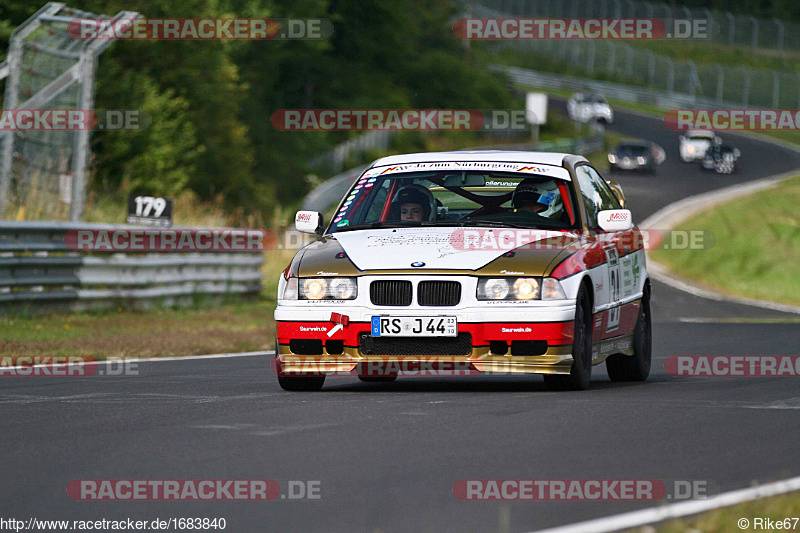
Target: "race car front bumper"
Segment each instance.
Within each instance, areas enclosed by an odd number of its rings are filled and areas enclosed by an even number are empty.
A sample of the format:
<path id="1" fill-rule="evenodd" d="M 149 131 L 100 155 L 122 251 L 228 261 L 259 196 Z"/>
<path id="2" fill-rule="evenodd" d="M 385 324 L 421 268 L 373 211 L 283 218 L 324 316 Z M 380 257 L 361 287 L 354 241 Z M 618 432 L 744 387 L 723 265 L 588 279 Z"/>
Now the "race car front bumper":
<path id="1" fill-rule="evenodd" d="M 395 375 L 473 375 L 483 373 L 529 373 L 560 374 L 569 373 L 572 363 L 574 303 L 550 308 L 528 308 L 524 314 L 499 309 L 450 313 L 437 310 L 437 314 L 458 316 L 458 333 L 457 337 L 372 337 L 370 316 L 386 312 L 366 309 L 342 309 L 327 311 L 328 319 L 315 320 L 309 314 L 320 314 L 321 310 L 306 311 L 301 314 L 295 309 L 276 309 L 277 329 L 277 353 L 274 370 L 282 375 L 307 375 L 340 374 L 370 376 Z M 508 320 L 521 316 L 533 321 L 520 322 Z M 341 315 L 347 316 L 346 325 L 342 324 Z M 475 321 L 479 313 L 483 321 Z"/>

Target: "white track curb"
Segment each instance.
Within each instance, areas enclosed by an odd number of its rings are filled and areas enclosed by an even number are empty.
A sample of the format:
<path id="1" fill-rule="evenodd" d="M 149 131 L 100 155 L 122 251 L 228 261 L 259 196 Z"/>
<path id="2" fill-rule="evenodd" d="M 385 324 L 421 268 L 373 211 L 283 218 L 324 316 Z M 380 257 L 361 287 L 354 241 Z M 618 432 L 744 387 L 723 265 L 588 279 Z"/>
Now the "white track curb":
<path id="1" fill-rule="evenodd" d="M 789 479 L 725 493 L 703 500 L 691 500 L 664 506 L 636 511 L 538 531 L 537 533 L 605 533 L 622 530 L 696 514 L 741 503 L 800 490 L 800 476 Z"/>

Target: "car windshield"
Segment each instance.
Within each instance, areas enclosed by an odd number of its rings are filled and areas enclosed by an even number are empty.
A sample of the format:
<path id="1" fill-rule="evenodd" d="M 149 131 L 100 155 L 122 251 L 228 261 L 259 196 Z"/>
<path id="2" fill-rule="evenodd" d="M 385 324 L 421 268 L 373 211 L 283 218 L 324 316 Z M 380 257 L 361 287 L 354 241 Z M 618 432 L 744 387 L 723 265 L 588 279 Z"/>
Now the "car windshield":
<path id="1" fill-rule="evenodd" d="M 561 179 L 540 175 L 522 176 L 518 173 L 482 171 L 442 171 L 438 172 L 412 172 L 361 178 L 353 186 L 331 221 L 329 232 L 387 227 L 430 226 L 457 226 L 479 225 L 548 229 L 567 229 L 576 227 L 570 183 Z"/>
<path id="2" fill-rule="evenodd" d="M 710 141 L 713 137 L 710 135 L 696 134 L 688 136 L 690 137 L 688 138 L 693 141 Z"/>
<path id="3" fill-rule="evenodd" d="M 644 145 L 632 144 L 628 145 L 624 144 L 618 147 L 617 151 L 620 156 L 643 156 L 648 154 L 649 147 Z"/>

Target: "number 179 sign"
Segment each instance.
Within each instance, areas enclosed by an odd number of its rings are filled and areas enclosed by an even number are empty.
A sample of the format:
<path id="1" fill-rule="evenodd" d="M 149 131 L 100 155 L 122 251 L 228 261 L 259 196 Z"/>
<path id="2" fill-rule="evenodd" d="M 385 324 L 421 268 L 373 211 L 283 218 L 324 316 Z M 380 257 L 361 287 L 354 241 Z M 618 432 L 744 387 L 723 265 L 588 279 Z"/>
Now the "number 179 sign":
<path id="1" fill-rule="evenodd" d="M 150 196 L 129 196 L 128 201 L 128 211 L 127 222 L 130 224 L 140 224 L 163 227 L 168 227 L 172 225 L 173 200 L 169 198 L 156 197 Z"/>

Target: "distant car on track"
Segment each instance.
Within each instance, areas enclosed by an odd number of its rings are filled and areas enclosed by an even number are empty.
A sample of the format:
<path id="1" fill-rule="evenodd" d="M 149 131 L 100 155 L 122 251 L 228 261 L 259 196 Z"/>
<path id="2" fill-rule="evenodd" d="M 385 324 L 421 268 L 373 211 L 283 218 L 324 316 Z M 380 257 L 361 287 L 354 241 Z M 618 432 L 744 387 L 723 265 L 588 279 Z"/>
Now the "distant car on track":
<path id="1" fill-rule="evenodd" d="M 589 122 L 595 120 L 610 124 L 614 122 L 614 114 L 613 110 L 604 97 L 598 94 L 594 94 L 576 93 L 568 99 L 567 106 L 568 116 L 573 120 L 583 123 Z"/>
<path id="2" fill-rule="evenodd" d="M 708 170 L 713 170 L 718 173 L 725 174 L 732 174 L 735 170 L 736 164 L 741 154 L 740 150 L 727 143 L 722 142 L 714 144 L 707 149 L 702 161 L 702 168 Z"/>
<path id="3" fill-rule="evenodd" d="M 275 370 L 281 387 L 288 390 L 320 390 L 329 373 L 355 374 L 365 381 L 393 381 L 407 365 L 452 364 L 475 373 L 489 372 L 543 374 L 549 389 L 586 389 L 589 385 L 592 366 L 605 361 L 610 378 L 616 381 L 646 380 L 651 364 L 650 286 L 643 247 L 619 185 L 605 181 L 584 157 L 569 154 L 489 151 L 400 154 L 379 159 L 361 174 L 344 197 L 326 228 L 318 211 L 298 211 L 295 220 L 297 230 L 320 235 L 320 239 L 299 250 L 279 279 Z"/>
<path id="4" fill-rule="evenodd" d="M 613 150 L 608 155 L 608 159 L 611 171 L 622 170 L 639 170 L 647 172 L 655 172 L 657 166 L 661 164 L 666 158 L 665 150 L 653 142 L 645 141 L 623 141 Z"/>
<path id="5" fill-rule="evenodd" d="M 689 130 L 679 137 L 679 150 L 681 161 L 688 162 L 702 160 L 708 148 L 714 144 L 721 142 L 720 138 L 711 130 Z"/>

